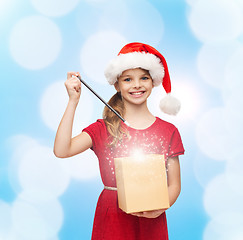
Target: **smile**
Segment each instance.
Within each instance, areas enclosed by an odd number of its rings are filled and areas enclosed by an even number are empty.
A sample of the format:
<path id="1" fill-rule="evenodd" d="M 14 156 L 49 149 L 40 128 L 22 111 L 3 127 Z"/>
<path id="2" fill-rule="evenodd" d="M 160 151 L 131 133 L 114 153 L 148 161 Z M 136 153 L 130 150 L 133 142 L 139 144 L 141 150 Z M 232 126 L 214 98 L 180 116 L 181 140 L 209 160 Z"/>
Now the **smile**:
<path id="1" fill-rule="evenodd" d="M 146 92 L 144 91 L 141 91 L 137 92 L 130 92 L 130 95 L 136 96 L 140 96 L 144 94 Z"/>

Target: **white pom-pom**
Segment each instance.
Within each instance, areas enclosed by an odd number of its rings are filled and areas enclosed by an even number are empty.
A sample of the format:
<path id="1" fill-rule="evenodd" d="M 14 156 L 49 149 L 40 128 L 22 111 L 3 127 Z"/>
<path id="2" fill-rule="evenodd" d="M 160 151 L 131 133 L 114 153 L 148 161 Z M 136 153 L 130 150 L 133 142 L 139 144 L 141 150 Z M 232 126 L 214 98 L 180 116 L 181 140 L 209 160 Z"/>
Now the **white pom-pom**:
<path id="1" fill-rule="evenodd" d="M 165 113 L 171 115 L 176 115 L 180 110 L 181 105 L 179 100 L 169 94 L 167 94 L 167 96 L 165 98 L 161 99 L 160 104 L 160 106 L 159 104 L 161 110 Z"/>

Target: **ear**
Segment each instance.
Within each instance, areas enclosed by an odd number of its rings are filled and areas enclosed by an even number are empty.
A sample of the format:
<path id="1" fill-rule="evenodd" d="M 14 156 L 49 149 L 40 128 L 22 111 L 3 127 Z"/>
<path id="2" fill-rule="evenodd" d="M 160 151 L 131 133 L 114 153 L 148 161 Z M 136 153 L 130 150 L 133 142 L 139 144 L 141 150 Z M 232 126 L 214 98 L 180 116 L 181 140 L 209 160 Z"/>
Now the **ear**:
<path id="1" fill-rule="evenodd" d="M 114 86 L 117 92 L 120 92 L 120 89 L 118 81 L 117 80 L 114 84 Z"/>

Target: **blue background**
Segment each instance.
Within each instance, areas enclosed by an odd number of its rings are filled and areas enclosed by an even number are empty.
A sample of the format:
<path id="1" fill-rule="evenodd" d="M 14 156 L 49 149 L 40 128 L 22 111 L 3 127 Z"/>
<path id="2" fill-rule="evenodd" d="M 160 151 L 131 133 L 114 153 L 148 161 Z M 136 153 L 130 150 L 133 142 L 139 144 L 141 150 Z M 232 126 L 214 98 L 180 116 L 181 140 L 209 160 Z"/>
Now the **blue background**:
<path id="1" fill-rule="evenodd" d="M 157 48 L 167 59 L 172 80 L 172 88 L 182 101 L 182 112 L 175 118 L 164 116 L 154 110 L 155 114 L 173 123 L 179 128 L 186 152 L 181 158 L 182 192 L 175 205 L 167 211 L 169 235 L 171 240 L 220 239 L 227 239 L 228 234 L 235 233 L 233 225 L 228 229 L 224 228 L 228 223 L 218 221 L 225 209 L 218 207 L 218 199 L 224 199 L 223 204 L 232 204 L 235 195 L 238 200 L 242 199 L 242 190 L 230 188 L 232 182 L 242 183 L 241 166 L 234 168 L 238 163 L 231 155 L 238 156 L 238 151 L 224 155 L 224 146 L 228 146 L 226 139 L 234 139 L 234 146 L 241 146 L 242 140 L 228 132 L 216 120 L 211 123 L 208 119 L 214 119 L 211 110 L 220 109 L 228 116 L 226 123 L 231 122 L 230 115 L 234 117 L 235 124 L 239 126 L 242 119 L 234 110 L 242 106 L 242 101 L 237 101 L 237 106 L 229 113 L 227 94 L 229 83 L 228 77 L 235 58 L 242 60 L 242 24 L 235 26 L 235 22 L 242 17 L 243 10 L 241 1 L 212 1 L 212 16 L 205 1 L 162 0 L 138 1 L 94 1 L 69 1 L 74 7 L 69 10 L 56 6 L 62 6 L 62 2 L 67 4 L 65 0 L 53 1 L 53 5 L 43 2 L 43 11 L 39 8 L 41 1 L 29 1 L 5 0 L 0 3 L 0 63 L 1 83 L 0 110 L 1 114 L 0 157 L 0 224 L 8 227 L 4 229 L 0 228 L 0 239 L 38 239 L 63 240 L 90 239 L 95 208 L 98 197 L 103 187 L 99 176 L 95 174 L 83 178 L 68 176 L 68 183 L 65 188 L 54 196 L 55 200 L 60 203 L 62 216 L 60 224 L 53 233 L 47 232 L 42 238 L 31 231 L 20 230 L 21 225 L 16 217 L 16 203 L 21 200 L 40 211 L 38 207 L 39 199 L 32 200 L 20 197 L 24 187 L 21 181 L 21 174 L 34 170 L 30 167 L 20 173 L 21 162 L 31 150 L 24 142 L 25 138 L 35 141 L 38 146 L 53 148 L 56 122 L 41 108 L 44 100 L 48 101 L 46 93 L 50 86 L 58 81 L 64 82 L 68 71 L 80 71 L 85 80 L 108 101 L 114 91 L 112 87 L 107 85 L 101 71 L 105 61 L 99 66 L 102 56 L 109 47 L 104 44 L 104 49 L 99 49 L 99 43 L 89 52 L 91 38 L 103 33 L 104 39 L 119 34 L 121 41 L 114 46 L 116 52 L 107 52 L 107 56 L 103 55 L 106 60 L 114 58 L 124 43 L 136 41 L 144 42 Z M 21 33 L 18 39 L 12 37 L 17 35 L 16 25 L 23 19 L 30 19 L 36 16 L 52 22 L 59 31 L 60 36 L 49 34 L 62 41 L 55 53 L 51 44 L 46 47 L 42 45 L 47 37 L 44 33 L 36 40 L 36 44 L 26 44 L 33 33 L 27 31 L 29 26 L 20 28 Z M 103 106 L 92 94 L 85 105 L 92 110 L 84 125 L 77 127 L 77 133 L 84 127 L 102 117 Z M 97 73 L 98 80 L 93 78 L 93 73 L 82 63 L 82 53 L 85 58 L 94 59 L 93 71 Z M 204 46 L 214 49 L 222 47 L 218 55 L 210 56 L 210 50 L 204 59 L 199 57 Z M 209 76 L 222 71 L 222 78 L 210 83 L 201 72 L 202 67 Z M 234 33 L 229 31 L 232 27 L 225 26 L 225 33 L 219 29 L 223 26 L 217 20 L 225 18 L 233 25 Z M 229 91 L 232 96 L 242 90 L 242 83 L 238 80 Z M 238 201 L 234 210 L 228 209 L 227 215 L 233 216 L 237 213 L 237 219 L 241 219 L 243 210 L 237 211 Z M 228 45 L 232 45 L 220 67 L 211 59 L 222 61 L 221 55 Z M 218 182 L 228 183 L 226 190 L 217 188 L 217 177 L 227 176 Z M 27 223 L 31 223 L 35 215 L 17 215 Z M 56 103 L 57 90 L 49 99 L 50 103 Z M 242 232 L 237 232 L 233 239 L 240 240 L 243 236 Z M 54 161 L 62 161 L 67 166 L 69 159 L 59 160 L 53 156 Z M 30 47 L 43 49 L 41 55 Z M 46 62 L 50 61 L 47 65 L 38 62 L 38 58 Z M 242 73 L 236 66 L 234 74 Z M 205 27 L 208 17 L 212 24 Z M 115 4 L 121 4 L 122 8 L 118 9 Z M 85 114 L 87 109 L 79 110 Z M 37 25 L 36 30 L 43 31 Z M 33 56 L 27 53 L 33 50 Z M 55 116 L 59 122 L 61 116 Z M 242 127 L 237 132 L 242 134 Z M 25 52 L 27 57 L 21 57 Z M 18 158 L 18 164 L 13 164 Z M 165 93 L 161 90 L 161 96 Z M 236 177 L 232 180 L 232 174 Z M 229 194 L 232 198 L 226 198 Z"/>

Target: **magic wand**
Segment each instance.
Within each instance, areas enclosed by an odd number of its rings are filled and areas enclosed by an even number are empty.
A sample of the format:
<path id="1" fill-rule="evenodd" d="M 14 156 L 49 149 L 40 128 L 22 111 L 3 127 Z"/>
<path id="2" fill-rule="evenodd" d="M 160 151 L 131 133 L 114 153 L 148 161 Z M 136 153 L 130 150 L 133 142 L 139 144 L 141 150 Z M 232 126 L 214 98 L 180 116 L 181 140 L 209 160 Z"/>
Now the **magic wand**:
<path id="1" fill-rule="evenodd" d="M 113 112 L 114 113 L 127 125 L 129 126 L 128 122 L 113 108 L 101 97 L 84 81 L 80 76 L 77 76 L 81 82 L 82 83 L 97 97 Z"/>

